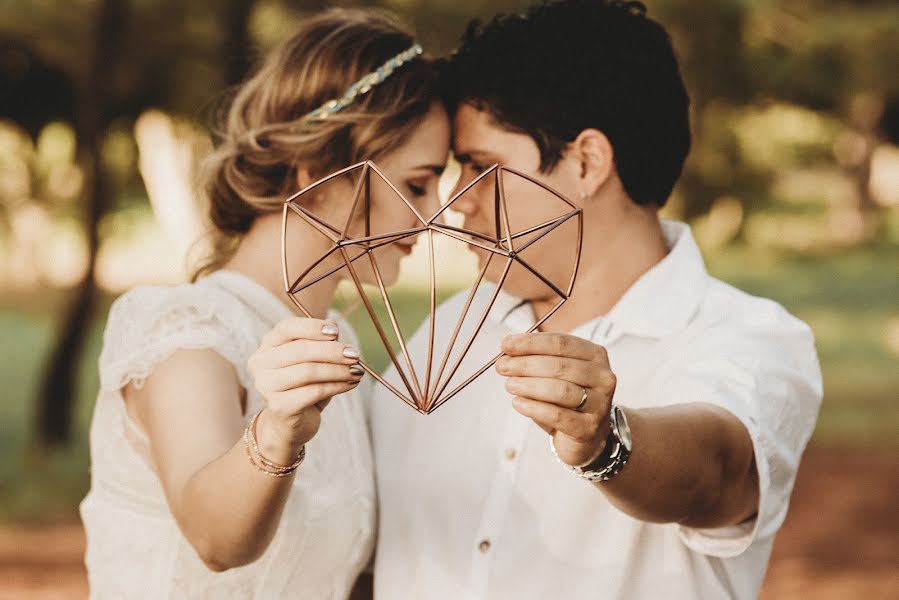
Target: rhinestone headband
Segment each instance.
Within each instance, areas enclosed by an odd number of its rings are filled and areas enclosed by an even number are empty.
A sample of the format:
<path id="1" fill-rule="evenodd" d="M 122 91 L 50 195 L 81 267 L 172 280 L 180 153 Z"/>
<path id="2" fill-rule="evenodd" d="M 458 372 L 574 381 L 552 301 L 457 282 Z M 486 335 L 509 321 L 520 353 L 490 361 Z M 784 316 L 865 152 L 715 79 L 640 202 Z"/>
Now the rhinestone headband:
<path id="1" fill-rule="evenodd" d="M 319 121 L 327 119 L 331 115 L 338 112 L 355 101 L 358 97 L 366 94 L 374 87 L 386 80 L 395 70 L 422 54 L 423 50 L 419 44 L 415 45 L 391 58 L 376 70 L 364 76 L 350 87 L 341 98 L 331 100 L 304 116 L 305 120 Z"/>

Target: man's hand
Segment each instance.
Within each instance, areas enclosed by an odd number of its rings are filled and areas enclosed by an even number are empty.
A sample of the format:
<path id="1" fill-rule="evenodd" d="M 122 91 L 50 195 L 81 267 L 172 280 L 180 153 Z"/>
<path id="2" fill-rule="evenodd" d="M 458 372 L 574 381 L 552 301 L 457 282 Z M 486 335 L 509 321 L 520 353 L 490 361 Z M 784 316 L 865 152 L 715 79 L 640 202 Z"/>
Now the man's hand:
<path id="1" fill-rule="evenodd" d="M 561 460 L 573 466 L 588 464 L 602 453 L 609 430 L 609 412 L 616 385 L 616 378 L 610 367 L 605 348 L 575 336 L 553 333 L 531 333 L 507 336 L 502 343 L 503 356 L 496 362 L 496 371 L 507 377 L 506 390 L 514 395 L 513 406 L 520 413 L 530 418 L 553 437 L 553 442 Z M 586 401 L 579 409 L 586 391 Z"/>

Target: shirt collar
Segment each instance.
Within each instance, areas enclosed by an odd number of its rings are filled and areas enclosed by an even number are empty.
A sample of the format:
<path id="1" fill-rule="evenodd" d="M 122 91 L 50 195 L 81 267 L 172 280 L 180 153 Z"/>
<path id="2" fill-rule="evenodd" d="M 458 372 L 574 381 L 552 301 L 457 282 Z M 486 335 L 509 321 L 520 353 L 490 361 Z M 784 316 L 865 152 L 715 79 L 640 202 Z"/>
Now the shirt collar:
<path id="1" fill-rule="evenodd" d="M 626 292 L 607 315 L 593 319 L 576 327 L 573 333 L 592 339 L 599 335 L 604 343 L 608 343 L 625 334 L 653 338 L 660 338 L 680 330 L 687 326 L 697 311 L 707 289 L 709 277 L 701 254 L 688 225 L 678 222 L 663 220 L 661 226 L 669 251 L 665 257 L 640 277 Z M 490 313 L 492 317 L 516 331 L 525 331 L 535 323 L 529 306 L 519 299 L 501 290 Z"/>
<path id="2" fill-rule="evenodd" d="M 661 221 L 663 234 L 670 251 L 664 258 L 640 277 L 627 291 L 608 314 L 607 318 L 613 323 L 611 337 L 627 334 L 653 338 L 660 338 L 685 328 L 694 317 L 705 295 L 709 282 L 709 278 L 701 253 L 687 224 L 671 221 Z"/>

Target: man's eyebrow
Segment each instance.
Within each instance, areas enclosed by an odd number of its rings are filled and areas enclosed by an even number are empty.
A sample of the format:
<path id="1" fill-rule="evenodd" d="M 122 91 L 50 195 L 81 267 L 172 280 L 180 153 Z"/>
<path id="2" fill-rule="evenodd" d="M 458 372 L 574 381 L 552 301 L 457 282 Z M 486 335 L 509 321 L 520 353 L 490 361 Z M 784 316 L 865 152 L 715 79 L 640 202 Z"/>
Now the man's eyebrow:
<path id="1" fill-rule="evenodd" d="M 485 162 L 497 163 L 498 161 L 489 153 L 478 150 L 472 150 L 474 151 L 454 154 L 455 160 L 460 163 L 464 164 L 472 160 L 472 155 L 476 155 L 477 158 L 487 160 Z"/>

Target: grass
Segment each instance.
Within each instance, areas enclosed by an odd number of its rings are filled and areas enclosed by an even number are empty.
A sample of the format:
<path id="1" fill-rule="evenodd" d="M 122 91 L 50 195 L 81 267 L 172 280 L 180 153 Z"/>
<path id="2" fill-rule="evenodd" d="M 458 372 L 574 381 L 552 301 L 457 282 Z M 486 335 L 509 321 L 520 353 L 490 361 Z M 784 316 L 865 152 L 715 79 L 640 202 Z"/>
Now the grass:
<path id="1" fill-rule="evenodd" d="M 790 255 L 734 246 L 707 257 L 710 272 L 746 291 L 778 300 L 814 328 L 825 381 L 825 399 L 814 440 L 818 443 L 846 443 L 895 448 L 899 416 L 896 399 L 899 382 L 896 348 L 890 349 L 885 330 L 889 320 L 899 318 L 899 284 L 895 265 L 899 264 L 899 249 L 891 246 L 870 246 L 832 255 L 811 256 Z M 71 517 L 88 484 L 87 431 L 98 382 L 96 367 L 105 321 L 105 309 L 93 324 L 79 368 L 81 376 L 76 394 L 76 431 L 74 441 L 67 447 L 50 451 L 36 451 L 30 445 L 34 398 L 38 390 L 41 369 L 55 329 L 54 308 L 21 302 L 17 308 L 0 309 L 0 380 L 0 521 L 29 521 Z M 428 312 L 427 299 L 417 291 L 404 290 L 393 297 L 402 330 L 409 336 Z M 361 340 L 363 350 L 375 366 L 383 366 L 388 361 L 375 337 L 370 335 Z M 363 309 L 351 314 L 350 321 L 359 324 L 366 314 Z"/>

